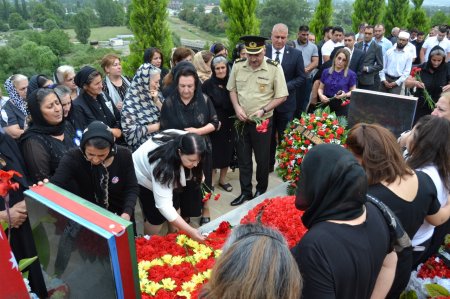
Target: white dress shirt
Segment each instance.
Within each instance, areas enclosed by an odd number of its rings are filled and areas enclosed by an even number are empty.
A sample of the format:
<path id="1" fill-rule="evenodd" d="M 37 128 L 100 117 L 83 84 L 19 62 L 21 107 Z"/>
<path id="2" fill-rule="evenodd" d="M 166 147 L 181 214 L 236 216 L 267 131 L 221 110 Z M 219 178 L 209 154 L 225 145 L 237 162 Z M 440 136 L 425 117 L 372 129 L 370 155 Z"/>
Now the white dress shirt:
<path id="1" fill-rule="evenodd" d="M 272 46 L 272 60 L 275 60 L 276 58 L 276 54 L 277 56 L 276 52 L 280 52 L 279 57 L 279 61 L 280 65 L 282 63 L 285 47 L 281 48 L 283 49 L 278 50 L 273 47 L 273 44 Z"/>
<path id="2" fill-rule="evenodd" d="M 395 81 L 398 87 L 404 82 L 409 75 L 412 67 L 412 58 L 405 48 L 401 49 L 402 50 L 393 47 L 388 50 L 384 56 L 383 63 L 383 69 L 379 72 L 381 81 L 386 81 L 386 75 L 389 75 L 393 77 L 400 77 Z"/>

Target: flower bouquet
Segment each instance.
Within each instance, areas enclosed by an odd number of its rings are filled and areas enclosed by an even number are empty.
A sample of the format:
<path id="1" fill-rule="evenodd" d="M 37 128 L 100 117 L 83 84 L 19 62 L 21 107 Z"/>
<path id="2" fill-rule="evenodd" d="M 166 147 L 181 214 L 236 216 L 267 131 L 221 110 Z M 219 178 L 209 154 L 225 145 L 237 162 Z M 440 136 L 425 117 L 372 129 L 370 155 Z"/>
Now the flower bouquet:
<path id="1" fill-rule="evenodd" d="M 435 104 L 429 93 L 425 87 L 423 89 L 423 95 L 425 102 L 428 106 L 430 109 L 434 109 L 435 105 Z M 421 78 L 420 73 L 422 69 L 419 67 L 413 67 L 411 71 L 410 75 L 418 81 L 422 83 L 423 83 L 422 79 Z"/>
<path id="2" fill-rule="evenodd" d="M 420 298 L 418 299 L 427 298 L 450 298 L 450 270 L 449 266 L 450 262 L 450 234 L 446 236 L 445 244 L 440 247 L 437 255 L 431 257 L 424 263 L 418 266 L 417 271 L 413 271 L 411 274 L 410 280 L 407 287 L 407 291 L 404 292 L 400 298 Z"/>
<path id="3" fill-rule="evenodd" d="M 178 233 L 169 234 L 163 237 L 160 236 L 144 237 L 136 239 L 136 249 L 138 264 L 138 269 L 142 298 L 197 298 L 202 285 L 209 279 L 211 271 L 216 259 L 221 253 L 220 249 L 223 245 L 231 231 L 231 225 L 227 222 L 222 222 L 217 230 L 209 234 L 207 240 L 202 244 L 195 241 L 190 238 L 182 232 Z"/>
<path id="4" fill-rule="evenodd" d="M 289 248 L 294 247 L 300 240 L 307 231 L 302 222 L 301 219 L 303 212 L 296 209 L 295 204 L 295 196 L 286 196 L 284 197 L 279 197 L 265 200 L 256 206 L 241 220 L 241 224 L 251 223 L 252 222 L 259 222 L 267 226 L 278 229 L 280 231 L 287 241 Z"/>
<path id="5" fill-rule="evenodd" d="M 289 124 L 284 132 L 284 138 L 277 148 L 277 152 L 276 157 L 278 164 L 276 171 L 279 176 L 285 181 L 290 182 L 288 189 L 288 194 L 294 194 L 300 174 L 300 166 L 306 153 L 316 144 L 323 143 L 331 143 L 344 145 L 347 137 L 347 131 L 345 130 L 347 122 L 345 117 L 337 117 L 335 113 L 330 111 L 329 106 L 324 109 L 319 109 L 310 114 L 303 113 L 300 119 L 295 119 Z"/>
<path id="6" fill-rule="evenodd" d="M 201 186 L 202 198 L 202 202 L 204 203 L 211 199 L 212 196 L 216 202 L 221 196 L 221 194 L 220 193 L 216 193 L 204 183 L 202 183 Z"/>
<path id="7" fill-rule="evenodd" d="M 326 106 L 328 106 L 331 101 L 338 101 L 340 102 L 340 106 L 346 106 L 350 104 L 350 99 L 346 97 L 340 98 L 336 97 L 340 95 L 345 92 L 341 90 L 339 90 L 333 97 L 329 98 L 329 102 L 325 103 L 321 102 L 315 106 L 316 110 L 318 108 L 323 108 Z"/>
<path id="8" fill-rule="evenodd" d="M 256 131 L 259 133 L 266 133 L 268 129 L 268 127 L 270 120 L 257 117 L 251 117 L 247 120 L 256 123 Z M 245 122 L 240 120 L 235 116 L 232 116 L 232 118 L 236 118 L 234 122 L 234 126 L 238 134 L 238 136 L 243 134 L 243 130 L 244 128 Z"/>

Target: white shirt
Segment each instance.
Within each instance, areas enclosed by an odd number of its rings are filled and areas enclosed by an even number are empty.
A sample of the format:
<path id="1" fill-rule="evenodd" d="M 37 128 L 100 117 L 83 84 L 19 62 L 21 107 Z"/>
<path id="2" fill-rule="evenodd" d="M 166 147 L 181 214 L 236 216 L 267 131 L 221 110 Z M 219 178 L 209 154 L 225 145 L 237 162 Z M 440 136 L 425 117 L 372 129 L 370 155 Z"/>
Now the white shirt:
<path id="1" fill-rule="evenodd" d="M 285 47 L 281 48 L 283 49 L 278 50 L 273 47 L 273 44 L 272 47 L 272 60 L 275 60 L 277 55 L 276 52 L 277 52 L 281 53 L 279 55 L 279 61 L 280 65 L 282 63 Z"/>
<path id="2" fill-rule="evenodd" d="M 445 37 L 442 41 L 438 41 L 436 36 L 432 37 L 430 37 L 426 39 L 422 47 L 426 49 L 424 60 L 425 62 L 427 61 L 432 48 L 436 46 L 439 46 L 444 49 L 445 53 L 448 55 L 449 52 L 450 54 L 450 41 Z"/>
<path id="3" fill-rule="evenodd" d="M 149 152 L 159 147 L 161 145 L 154 142 L 153 139 L 150 139 L 143 144 L 132 154 L 135 171 L 138 182 L 138 184 L 148 189 L 153 191 L 156 207 L 163 216 L 170 222 L 174 221 L 179 216 L 176 210 L 173 206 L 173 200 L 172 195 L 173 189 L 173 185 L 168 186 L 160 184 L 154 177 L 153 174 L 154 167 L 159 163 L 159 160 L 149 165 L 148 156 Z M 182 186 L 186 186 L 186 177 L 184 168 L 181 164 L 180 169 L 180 182 Z M 175 130 L 167 130 L 163 132 L 169 131 L 184 134 L 188 131 Z M 157 133 L 154 137 L 158 137 Z"/>
<path id="4" fill-rule="evenodd" d="M 412 67 L 412 59 L 411 55 L 407 52 L 405 48 L 401 50 L 397 49 L 397 47 L 393 47 L 388 50 L 387 51 L 383 58 L 383 69 L 379 72 L 381 81 L 386 81 L 386 74 L 395 77 L 400 77 L 395 81 L 397 86 L 401 86 L 406 79 L 409 75 Z"/>
<path id="5" fill-rule="evenodd" d="M 322 54 L 322 58 L 323 60 L 323 56 L 330 56 L 332 51 L 333 51 L 335 47 L 342 46 L 344 46 L 344 44 L 343 42 L 339 42 L 335 43 L 330 39 L 323 45 L 321 49 Z"/>
<path id="6" fill-rule="evenodd" d="M 421 169 L 417 169 L 429 175 L 433 182 L 436 188 L 437 192 L 437 196 L 440 203 L 442 207 L 446 205 L 449 192 L 446 188 L 440 177 L 436 165 L 431 165 L 425 167 Z M 432 225 L 425 220 L 424 222 L 414 236 L 412 240 L 412 246 L 416 246 L 423 243 L 432 237 L 434 230 L 435 226 Z"/>

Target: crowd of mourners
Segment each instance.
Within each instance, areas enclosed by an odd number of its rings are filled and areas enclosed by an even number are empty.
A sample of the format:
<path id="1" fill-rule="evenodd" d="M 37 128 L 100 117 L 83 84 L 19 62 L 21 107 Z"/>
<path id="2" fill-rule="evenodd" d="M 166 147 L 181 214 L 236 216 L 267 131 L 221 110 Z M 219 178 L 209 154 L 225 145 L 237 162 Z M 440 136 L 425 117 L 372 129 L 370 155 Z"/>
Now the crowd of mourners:
<path id="1" fill-rule="evenodd" d="M 138 201 L 143 214 L 145 235 L 159 234 L 165 221 L 169 223 L 169 231 L 182 230 L 199 242 L 206 238 L 190 224 L 191 218 L 200 216 L 200 226 L 210 221 L 208 202 L 202 202 L 202 190 L 222 189 L 227 192 L 240 187 L 240 195 L 230 203 L 235 207 L 267 192 L 269 174 L 275 167 L 275 151 L 289 121 L 318 106 L 327 106 L 338 115 L 347 116 L 348 106 L 342 104 L 356 88 L 389 93 L 413 95 L 418 98 L 412 130 L 397 137 L 380 125 L 360 123 L 350 129 L 346 149 L 336 145 L 318 145 L 308 152 L 301 166 L 301 175 L 296 196 L 296 207 L 305 211 L 302 221 L 310 231 L 289 253 L 286 242 L 278 232 L 260 225 L 244 225 L 235 229 L 212 273 L 211 279 L 201 292 L 203 298 L 398 298 L 407 285 L 411 271 L 435 252 L 449 230 L 450 146 L 450 28 L 445 25 L 434 26 L 427 33 L 395 27 L 387 38 L 383 24 L 360 24 L 358 33 L 346 32 L 340 27 L 324 27 L 324 40 L 316 41 L 306 25 L 299 26 L 296 40 L 289 41 L 288 26 L 276 23 L 269 38 L 257 36 L 243 36 L 230 55 L 222 43 L 214 43 L 209 50 L 196 51 L 183 47 L 174 48 L 170 57 L 165 57 L 160 49 L 152 47 L 145 50 L 143 61 L 131 79 L 122 74 L 121 56 L 110 54 L 103 57 L 100 70 L 87 65 L 78 70 L 68 65 L 59 66 L 52 77 L 36 74 L 29 78 L 21 74 L 10 75 L 4 85 L 8 97 L 1 97 L 0 163 L 3 170 L 15 170 L 25 175 L 18 179 L 20 189 L 10 193 L 11 246 L 18 259 L 37 255 L 22 192 L 30 186 L 46 180 L 104 208 L 135 224 L 135 206 Z M 30 267 L 30 287 L 41 299 L 48 296 L 38 262 Z M 230 167 L 239 167 L 239 186 L 232 186 L 226 177 Z M 268 119 L 268 131 L 258 132 L 259 122 Z M 0 207 L 0 220 L 7 220 L 3 198 Z M 256 188 L 253 194 L 253 156 L 256 163 Z M 410 74 L 413 66 L 420 67 L 420 79 Z M 436 107 L 432 110 L 425 100 L 426 90 Z"/>

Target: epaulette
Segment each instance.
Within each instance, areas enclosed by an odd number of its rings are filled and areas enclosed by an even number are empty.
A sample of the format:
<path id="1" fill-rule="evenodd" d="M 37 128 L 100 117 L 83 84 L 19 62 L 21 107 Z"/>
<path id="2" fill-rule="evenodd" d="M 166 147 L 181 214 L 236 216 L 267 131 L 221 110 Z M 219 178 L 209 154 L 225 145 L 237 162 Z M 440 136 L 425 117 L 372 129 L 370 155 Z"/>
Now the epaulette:
<path id="1" fill-rule="evenodd" d="M 268 59 L 267 57 L 266 62 L 275 66 L 278 66 L 279 64 L 280 63 L 276 61 L 269 58 Z"/>
<path id="2" fill-rule="evenodd" d="M 235 60 L 235 63 L 242 62 L 246 61 L 248 59 L 244 57 L 245 58 L 239 58 Z"/>

